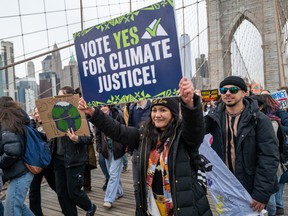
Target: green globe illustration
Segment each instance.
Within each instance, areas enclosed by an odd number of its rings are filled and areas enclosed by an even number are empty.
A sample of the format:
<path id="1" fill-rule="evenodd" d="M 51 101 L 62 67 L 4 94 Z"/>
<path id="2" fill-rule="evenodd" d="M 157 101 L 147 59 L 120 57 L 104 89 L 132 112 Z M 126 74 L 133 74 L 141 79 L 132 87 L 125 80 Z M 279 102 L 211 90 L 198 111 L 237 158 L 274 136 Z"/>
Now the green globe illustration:
<path id="1" fill-rule="evenodd" d="M 61 102 L 56 103 L 52 109 L 52 117 L 56 124 L 57 129 L 63 132 L 65 132 L 70 128 L 71 128 L 75 131 L 77 131 L 81 126 L 81 117 L 79 112 L 76 107 L 69 103 L 65 101 L 61 101 Z"/>

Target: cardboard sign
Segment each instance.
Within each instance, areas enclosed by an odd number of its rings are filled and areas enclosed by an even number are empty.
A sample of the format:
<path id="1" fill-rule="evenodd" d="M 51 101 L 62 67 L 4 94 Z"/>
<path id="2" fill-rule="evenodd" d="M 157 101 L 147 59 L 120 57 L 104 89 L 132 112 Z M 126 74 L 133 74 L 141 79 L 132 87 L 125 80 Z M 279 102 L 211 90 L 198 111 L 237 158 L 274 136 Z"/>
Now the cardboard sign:
<path id="1" fill-rule="evenodd" d="M 62 96 L 52 97 L 41 99 L 36 101 L 36 106 L 38 109 L 44 130 L 48 139 L 52 139 L 52 138 L 65 136 L 67 130 L 72 128 L 77 136 L 90 136 L 90 132 L 88 127 L 88 123 L 85 116 L 84 112 L 79 112 L 77 108 L 79 99 L 79 95 L 64 95 Z"/>
<path id="2" fill-rule="evenodd" d="M 215 89 L 211 90 L 203 90 L 201 91 L 202 99 L 203 102 L 217 101 L 218 97 L 218 89 Z"/>
<path id="3" fill-rule="evenodd" d="M 261 93 L 261 84 L 256 83 L 252 83 L 251 87 L 251 91 L 255 94 L 257 94 L 257 95 Z"/>
<path id="4" fill-rule="evenodd" d="M 163 0 L 163 1 L 97 25 L 74 34 L 74 38 L 83 96 L 89 105 L 114 104 L 132 102 L 150 98 L 169 97 L 177 95 L 178 84 L 182 76 L 179 47 L 175 20 L 173 0 Z"/>
<path id="5" fill-rule="evenodd" d="M 279 91 L 271 93 L 271 95 L 273 98 L 274 99 L 280 103 L 282 109 L 287 108 L 288 108 L 287 94 L 286 90 L 283 90 Z"/>

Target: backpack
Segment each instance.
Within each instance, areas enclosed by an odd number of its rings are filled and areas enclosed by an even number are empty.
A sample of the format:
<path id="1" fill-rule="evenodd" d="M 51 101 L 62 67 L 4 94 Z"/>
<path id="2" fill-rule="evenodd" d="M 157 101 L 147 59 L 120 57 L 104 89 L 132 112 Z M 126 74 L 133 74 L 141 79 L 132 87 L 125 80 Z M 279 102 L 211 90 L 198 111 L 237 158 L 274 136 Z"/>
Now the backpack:
<path id="1" fill-rule="evenodd" d="M 280 123 L 277 131 L 277 136 L 279 143 L 280 162 L 283 164 L 287 163 L 288 161 L 288 145 L 286 144 L 287 142 L 287 138 L 285 130 L 285 127 L 281 124 Z"/>
<path id="2" fill-rule="evenodd" d="M 25 165 L 32 174 L 36 174 L 40 173 L 43 169 L 49 165 L 51 161 L 51 152 L 47 142 L 44 141 L 41 136 L 37 129 L 27 126 L 25 126 L 26 140 L 26 146 L 25 153 L 23 158 L 24 162 Z"/>

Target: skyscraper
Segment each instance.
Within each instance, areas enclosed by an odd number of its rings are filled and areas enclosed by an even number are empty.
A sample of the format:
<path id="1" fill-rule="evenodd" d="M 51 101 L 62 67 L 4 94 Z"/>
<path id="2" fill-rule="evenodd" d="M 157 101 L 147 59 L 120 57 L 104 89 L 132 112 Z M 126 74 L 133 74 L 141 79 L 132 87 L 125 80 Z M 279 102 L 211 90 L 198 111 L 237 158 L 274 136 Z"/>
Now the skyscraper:
<path id="1" fill-rule="evenodd" d="M 39 74 L 39 98 L 44 98 L 49 97 L 56 96 L 59 90 L 60 86 L 59 76 L 61 71 L 57 72 L 56 73 L 57 68 L 54 60 L 61 56 L 56 55 L 55 54 L 53 58 L 53 54 L 51 55 L 47 55 L 45 59 L 42 62 L 42 70 L 43 72 Z"/>
<path id="2" fill-rule="evenodd" d="M 61 79 L 62 66 L 62 62 L 61 58 L 60 51 L 59 51 L 57 46 L 55 42 L 53 49 L 54 51 L 52 53 L 51 64 L 52 62 L 52 67 L 51 71 L 56 73 L 57 79 L 58 77 L 57 81 L 57 85 L 60 85 L 60 83 L 59 83 Z"/>
<path id="3" fill-rule="evenodd" d="M 28 77 L 34 77 L 35 79 L 35 67 L 33 62 L 31 61 L 30 60 L 27 64 Z"/>
<path id="4" fill-rule="evenodd" d="M 59 88 L 57 85 L 57 76 L 55 72 L 43 72 L 39 74 L 39 83 L 40 87 L 39 98 L 43 98 L 56 96 L 58 93 Z"/>
<path id="5" fill-rule="evenodd" d="M 195 61 L 196 71 L 194 79 L 193 77 L 193 82 L 196 87 L 197 88 L 203 90 L 208 89 L 210 88 L 209 79 L 208 64 L 207 60 L 205 56 L 205 54 L 201 54 L 200 57 L 201 58 L 196 58 Z"/>
<path id="6" fill-rule="evenodd" d="M 80 86 L 79 75 L 77 63 L 73 54 L 70 56 L 69 65 L 65 66 L 60 75 L 60 87 L 69 86 L 73 87 L 75 89 Z"/>
<path id="7" fill-rule="evenodd" d="M 1 81 L 0 86 L 1 92 L 3 88 L 3 95 L 12 97 L 15 100 L 17 100 L 17 91 L 15 79 L 15 72 L 14 67 L 9 67 L 1 71 L 0 70 L 1 74 L 2 83 Z M 0 65 L 5 66 L 14 63 L 14 50 L 13 43 L 11 42 L 5 41 L 1 41 L 1 53 L 2 59 L 1 57 Z"/>
<path id="8" fill-rule="evenodd" d="M 33 113 L 35 105 L 35 101 L 37 97 L 38 88 L 35 77 L 27 77 L 19 79 L 15 82 L 17 83 L 18 93 L 18 101 L 24 106 L 22 106 L 25 111 L 29 114 Z"/>
<path id="9" fill-rule="evenodd" d="M 191 47 L 190 38 L 188 34 L 182 34 L 180 38 L 180 46 L 181 60 L 181 64 L 183 73 L 183 77 L 184 76 L 191 80 L 192 78 L 192 73 L 191 56 Z"/>
<path id="10" fill-rule="evenodd" d="M 3 86 L 4 80 L 4 71 L 2 70 L 0 70 L 0 97 L 3 96 L 4 96 L 4 90 Z M 0 67 L 3 67 L 4 65 L 3 58 L 1 52 L 0 53 Z"/>

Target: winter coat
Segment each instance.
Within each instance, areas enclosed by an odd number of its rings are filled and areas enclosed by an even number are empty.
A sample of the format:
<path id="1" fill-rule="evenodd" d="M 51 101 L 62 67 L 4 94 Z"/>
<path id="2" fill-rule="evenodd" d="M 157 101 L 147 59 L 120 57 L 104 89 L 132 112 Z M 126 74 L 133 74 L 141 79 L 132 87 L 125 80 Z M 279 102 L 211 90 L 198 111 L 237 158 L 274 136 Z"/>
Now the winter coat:
<path id="1" fill-rule="evenodd" d="M 22 159 L 25 153 L 25 136 L 22 136 L 9 131 L 1 131 L 0 134 L 0 167 L 3 171 L 3 181 L 7 181 L 21 176 L 25 174 L 30 171 L 26 168 L 26 167 Z"/>
<path id="2" fill-rule="evenodd" d="M 273 114 L 275 115 L 281 119 L 281 124 L 285 127 L 285 131 L 288 136 L 288 113 L 285 111 L 281 109 L 279 109 Z"/>
<path id="3" fill-rule="evenodd" d="M 259 111 L 257 103 L 249 98 L 245 98 L 244 101 L 245 108 L 242 113 L 237 128 L 237 137 L 235 165 L 235 172 L 234 174 L 240 182 L 246 189 L 253 199 L 265 204 L 267 203 L 271 195 L 277 191 L 277 178 L 276 174 L 279 162 L 279 156 L 276 137 L 270 120 L 266 115 Z M 213 142 L 211 146 L 223 161 L 225 164 L 226 158 L 226 131 L 225 133 L 226 123 L 225 107 L 222 102 L 217 108 L 211 110 L 205 118 L 206 133 L 211 133 L 213 136 Z"/>
<path id="4" fill-rule="evenodd" d="M 203 140 L 204 132 L 203 117 L 199 97 L 195 95 L 194 98 L 194 102 L 197 106 L 191 110 L 187 108 L 182 104 L 181 109 L 183 120 L 182 122 L 179 121 L 174 133 L 171 137 L 168 158 L 169 177 L 173 202 L 173 210 L 175 216 L 185 216 L 189 215 L 198 216 L 208 216 L 212 215 L 208 201 L 204 190 L 192 176 L 192 169 L 190 166 L 190 159 L 188 151 L 190 151 L 197 155 L 198 149 Z M 138 215 L 147 216 L 147 196 L 146 175 L 149 155 L 152 143 L 151 137 L 145 137 L 136 127 L 128 127 L 111 120 L 111 118 L 107 117 L 98 109 L 96 109 L 94 114 L 90 119 L 91 122 L 108 136 L 117 141 L 124 144 L 128 144 L 132 148 L 139 147 L 138 168 L 139 182 L 138 186 L 140 205 Z M 194 122 L 191 124 L 191 119 Z"/>
<path id="5" fill-rule="evenodd" d="M 96 148 L 99 153 L 103 153 L 102 154 L 107 160 L 109 157 L 108 148 L 108 144 L 107 142 L 109 138 L 96 127 Z M 114 159 L 118 159 L 122 157 L 125 154 L 126 150 L 126 146 L 118 143 L 114 140 L 112 138 L 112 150 L 114 158 Z M 115 120 L 122 124 L 125 124 L 125 122 L 121 112 L 116 108 L 112 107 L 114 108 L 111 108 L 111 115 L 110 117 Z"/>
<path id="6" fill-rule="evenodd" d="M 86 164 L 88 161 L 88 149 L 87 145 L 92 142 L 93 136 L 79 136 L 78 141 L 76 142 L 72 141 L 68 136 L 62 136 L 64 137 L 50 139 L 50 141 L 52 148 L 52 157 L 53 159 L 56 155 L 57 147 L 57 139 L 61 139 L 61 143 L 63 144 L 64 150 L 64 164 L 66 168 Z"/>

